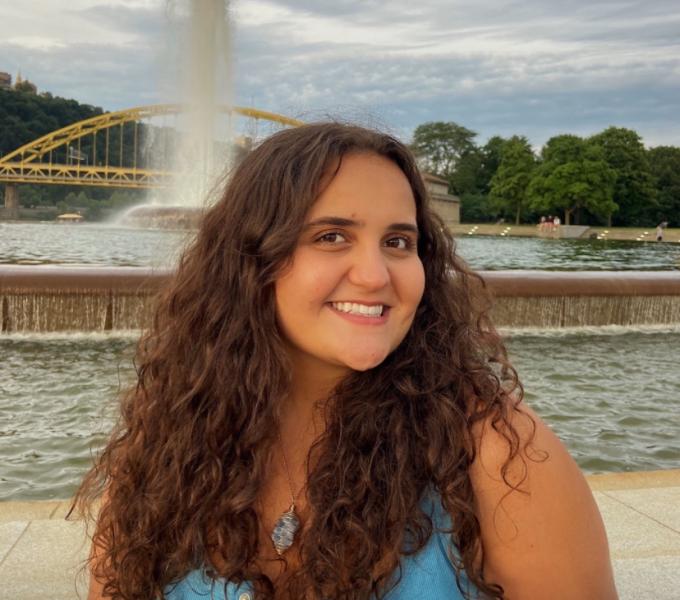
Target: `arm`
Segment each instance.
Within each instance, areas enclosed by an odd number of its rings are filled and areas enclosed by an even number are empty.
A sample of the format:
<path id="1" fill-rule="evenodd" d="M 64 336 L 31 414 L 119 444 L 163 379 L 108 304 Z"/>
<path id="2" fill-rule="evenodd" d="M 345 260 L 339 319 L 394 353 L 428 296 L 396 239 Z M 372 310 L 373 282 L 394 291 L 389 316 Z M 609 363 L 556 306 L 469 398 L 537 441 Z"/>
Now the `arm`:
<path id="1" fill-rule="evenodd" d="M 87 600 L 104 600 L 110 596 L 103 596 L 103 590 L 104 584 L 95 579 L 94 575 L 92 573 L 104 554 L 106 549 L 100 545 L 96 545 L 93 543 L 91 547 L 89 559 L 90 582 Z M 100 508 L 106 505 L 108 501 L 108 493 L 105 491 L 101 499 Z"/>
<path id="2" fill-rule="evenodd" d="M 485 559 L 484 566 L 485 579 L 502 584 L 507 600 L 539 599 L 564 600 L 616 600 L 617 594 L 614 583 L 605 529 L 596 504 L 585 479 L 561 442 L 533 411 L 520 404 L 520 413 L 515 413 L 511 420 L 522 441 L 530 439 L 532 429 L 529 415 L 536 423 L 535 438 L 510 465 L 506 479 L 519 490 L 511 490 L 499 474 L 508 454 L 507 441 L 486 422 L 478 433 L 478 454 L 471 471 L 472 483 L 476 494 Z"/>
<path id="3" fill-rule="evenodd" d="M 88 593 L 87 600 L 103 600 L 108 597 L 103 596 L 103 584 L 99 582 L 91 575 L 90 578 L 89 592 Z M 96 560 L 94 553 L 90 561 Z"/>

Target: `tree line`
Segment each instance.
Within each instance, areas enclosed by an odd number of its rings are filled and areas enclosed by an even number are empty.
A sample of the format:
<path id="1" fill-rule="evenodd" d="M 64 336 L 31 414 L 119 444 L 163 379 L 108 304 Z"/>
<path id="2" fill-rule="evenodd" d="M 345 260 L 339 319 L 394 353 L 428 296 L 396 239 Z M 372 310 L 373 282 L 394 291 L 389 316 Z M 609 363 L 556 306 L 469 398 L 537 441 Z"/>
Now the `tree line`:
<path id="1" fill-rule="evenodd" d="M 565 223 L 629 226 L 652 226 L 665 220 L 672 226 L 680 226 L 680 147 L 664 146 L 647 149 L 638 134 L 631 129 L 612 127 L 587 138 L 569 134 L 554 136 L 537 153 L 524 136 L 517 135 L 507 138 L 494 136 L 481 146 L 476 141 L 477 133 L 454 122 L 427 122 L 415 128 L 411 145 L 423 169 L 445 178 L 449 183 L 450 192 L 461 198 L 461 219 L 465 222 L 491 222 L 501 219 L 523 222 L 536 222 L 541 215 L 560 215 Z M 39 94 L 18 90 L 0 90 L 0 157 L 41 136 L 81 120 L 103 114 L 102 108 L 52 96 L 49 92 Z M 95 214 L 97 207 L 117 207 L 139 201 L 144 193 L 137 190 L 113 191 L 109 188 L 43 185 L 22 185 L 20 203 L 24 206 L 55 206 L 68 200 L 68 206 L 86 206 Z M 135 164 L 141 168 L 168 149 L 155 147 L 152 127 L 139 123 L 137 133 L 140 143 L 148 134 L 152 143 L 146 145 L 148 152 L 142 155 L 132 147 L 131 122 L 123 128 L 113 127 L 109 134 L 112 162 L 119 156 L 123 167 Z M 83 138 L 80 150 L 83 155 L 99 162 L 104 155 L 104 135 L 95 140 Z"/>
<path id="2" fill-rule="evenodd" d="M 553 136 L 537 153 L 524 136 L 516 135 L 509 138 L 494 136 L 481 146 L 476 143 L 476 133 L 454 122 L 429 122 L 420 125 L 415 129 L 411 146 L 423 169 L 447 179 L 451 193 L 461 198 L 461 220 L 465 222 L 487 222 L 505 219 L 516 222 L 537 222 L 540 216 L 559 215 L 565 224 L 603 224 L 618 226 L 653 226 L 664 220 L 672 226 L 680 226 L 680 147 L 662 146 L 646 149 L 638 133 L 628 128 L 610 127 L 595 135 L 584 137 L 568 134 Z"/>

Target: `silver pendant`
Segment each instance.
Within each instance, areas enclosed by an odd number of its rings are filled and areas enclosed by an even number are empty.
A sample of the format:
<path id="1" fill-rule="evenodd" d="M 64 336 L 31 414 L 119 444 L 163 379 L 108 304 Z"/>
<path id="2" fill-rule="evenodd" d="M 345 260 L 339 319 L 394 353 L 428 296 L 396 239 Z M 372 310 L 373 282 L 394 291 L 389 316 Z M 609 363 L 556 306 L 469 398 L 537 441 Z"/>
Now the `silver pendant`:
<path id="1" fill-rule="evenodd" d="M 296 534 L 300 526 L 300 522 L 298 517 L 295 512 L 295 507 L 293 503 L 289 509 L 279 517 L 274 526 L 271 536 L 275 549 L 280 556 L 293 545 Z"/>

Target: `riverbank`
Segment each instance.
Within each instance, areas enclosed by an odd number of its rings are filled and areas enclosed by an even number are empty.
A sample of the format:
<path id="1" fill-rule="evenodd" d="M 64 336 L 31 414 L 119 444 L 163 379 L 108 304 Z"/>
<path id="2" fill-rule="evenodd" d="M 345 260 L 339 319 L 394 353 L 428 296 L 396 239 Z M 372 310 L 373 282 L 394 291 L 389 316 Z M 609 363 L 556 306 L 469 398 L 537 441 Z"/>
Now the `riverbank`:
<path id="1" fill-rule="evenodd" d="M 582 227 L 578 229 L 573 229 L 571 235 L 567 236 L 570 226 L 559 225 L 558 231 L 552 232 L 539 231 L 538 225 L 487 224 L 489 223 L 471 224 L 448 224 L 455 237 L 472 236 L 490 236 L 537 237 L 551 239 L 558 239 L 564 237 L 583 239 L 597 238 L 611 240 L 639 241 L 656 243 L 654 227 L 643 228 L 633 227 L 614 227 L 610 228 L 603 226 Z M 675 243 L 680 243 L 680 228 L 665 228 L 664 233 L 664 242 Z"/>
<path id="2" fill-rule="evenodd" d="M 614 227 L 610 228 L 603 226 L 572 226 L 560 225 L 556 231 L 539 231 L 538 226 L 529 224 L 515 225 L 507 223 L 500 224 L 478 223 L 453 224 L 448 223 L 449 228 L 456 237 L 471 236 L 526 237 L 553 239 L 569 238 L 574 239 L 597 239 L 650 242 L 656 243 L 654 227 Z M 19 219 L 11 219 L 3 218 L 2 207 L 0 207 L 0 224 L 57 224 L 56 218 L 60 211 L 51 209 L 43 215 L 42 209 L 22 209 L 22 211 L 31 211 L 31 217 Z M 108 218 L 120 211 L 108 211 L 104 209 L 96 220 L 85 219 L 84 223 L 90 225 L 105 225 Z M 665 228 L 663 242 L 680 243 L 680 228 Z"/>
<path id="3" fill-rule="evenodd" d="M 680 585 L 680 505 L 680 470 L 589 475 L 588 480 L 605 522 L 620 600 L 675 600 Z M 36 502 L 0 502 L 0 576 L 3 597 L 19 600 L 69 600 L 86 597 L 87 577 L 76 575 L 87 556 L 88 544 L 82 523 L 64 521 L 69 502 L 56 500 Z"/>

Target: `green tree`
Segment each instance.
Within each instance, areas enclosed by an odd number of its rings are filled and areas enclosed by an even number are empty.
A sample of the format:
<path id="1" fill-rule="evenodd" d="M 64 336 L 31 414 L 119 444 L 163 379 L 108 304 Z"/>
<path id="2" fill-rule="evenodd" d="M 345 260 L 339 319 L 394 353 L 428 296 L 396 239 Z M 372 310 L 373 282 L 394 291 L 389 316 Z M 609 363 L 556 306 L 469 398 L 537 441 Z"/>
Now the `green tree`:
<path id="1" fill-rule="evenodd" d="M 461 222 L 489 222 L 497 220 L 499 213 L 498 208 L 492 204 L 489 198 L 491 187 L 491 181 L 496 173 L 500 164 L 502 149 L 507 140 L 499 136 L 492 136 L 484 146 L 477 148 L 472 152 L 467 153 L 461 160 L 460 166 L 453 180 L 453 187 L 460 196 L 461 202 Z"/>
<path id="2" fill-rule="evenodd" d="M 106 206 L 113 209 L 121 209 L 126 208 L 135 204 L 139 204 L 145 200 L 145 190 L 114 190 L 106 201 Z"/>
<path id="3" fill-rule="evenodd" d="M 646 151 L 640 137 L 635 131 L 624 128 L 610 127 L 602 132 L 592 137 L 591 141 L 602 149 L 604 158 L 615 174 L 614 193 L 613 197 L 619 209 L 611 221 L 616 225 L 633 226 L 654 226 L 658 208 L 654 183 Z"/>
<path id="4" fill-rule="evenodd" d="M 91 203 L 91 201 L 89 197 L 84 191 L 80 191 L 77 196 L 76 202 L 76 206 L 81 207 L 89 207 Z"/>
<path id="5" fill-rule="evenodd" d="M 476 133 L 454 122 L 428 122 L 418 126 L 414 132 L 411 148 L 417 157 L 422 168 L 426 171 L 445 178 L 450 181 L 462 157 L 475 149 L 474 140 Z"/>
<path id="6" fill-rule="evenodd" d="M 579 213 L 582 208 L 599 217 L 605 217 L 612 214 L 618 208 L 613 199 L 616 174 L 606 162 L 602 148 L 597 144 L 573 135 L 560 135 L 550 139 L 541 151 L 542 161 L 535 171 L 527 190 L 530 206 L 538 211 L 547 212 L 564 211 L 564 224 L 571 224 L 573 215 Z"/>
<path id="7" fill-rule="evenodd" d="M 499 213 L 510 215 L 515 218 L 515 224 L 520 224 L 522 213 L 527 204 L 527 191 L 536 163 L 535 155 L 527 139 L 522 136 L 514 136 L 502 145 L 500 164 L 491 181 L 491 188 L 489 196 L 492 205 Z"/>
<path id="8" fill-rule="evenodd" d="M 81 120 L 102 114 L 102 109 L 72 100 L 52 96 L 48 91 L 38 95 L 21 91 L 0 89 L 0 158 L 23 145 L 51 132 Z M 126 123 L 123 128 L 122 166 L 136 166 L 141 168 L 161 154 L 162 144 L 158 143 L 150 152 L 140 152 L 139 148 L 146 148 L 144 140 L 165 139 L 177 140 L 171 134 L 174 130 L 168 130 L 143 124 Z M 80 150 L 87 158 L 87 164 L 102 164 L 106 156 L 106 142 L 109 141 L 109 164 L 116 166 L 120 163 L 121 127 L 113 127 L 108 131 L 108 135 L 86 136 L 80 139 Z M 46 205 L 57 206 L 72 190 L 76 195 L 83 189 L 78 186 L 38 185 L 25 184 L 20 187 L 21 206 Z M 87 190 L 87 197 L 99 201 L 109 198 L 112 189 L 92 187 Z M 68 163 L 66 144 L 55 149 L 51 154 L 52 162 L 59 163 Z M 143 195 L 144 191 L 133 191 L 135 201 L 139 202 Z M 138 150 L 136 157 L 134 150 L 135 128 L 138 141 Z M 79 202 L 72 202 L 75 207 Z M 0 185 L 0 193 L 4 187 Z"/>
<path id="9" fill-rule="evenodd" d="M 669 146 L 660 146 L 648 150 L 647 154 L 654 185 L 657 192 L 658 208 L 655 220 L 658 223 L 665 220 L 672 226 L 680 226 L 680 148 Z"/>
<path id="10" fill-rule="evenodd" d="M 490 193 L 491 187 L 491 182 L 499 167 L 501 162 L 503 148 L 508 140 L 499 136 L 492 136 L 485 145 L 481 147 L 482 159 L 482 163 L 478 179 L 480 192 L 486 194 Z"/>
<path id="11" fill-rule="evenodd" d="M 467 194 L 475 194 L 480 192 L 481 176 L 484 158 L 480 149 L 474 146 L 463 152 L 457 162 L 455 169 L 447 178 L 452 192 L 460 196 Z"/>
<path id="12" fill-rule="evenodd" d="M 488 194 L 474 193 L 466 193 L 461 196 L 460 214 L 461 222 L 466 223 L 470 223 L 491 222 L 497 219 L 498 214 L 495 208 L 491 206 Z"/>
<path id="13" fill-rule="evenodd" d="M 14 87 L 14 90 L 20 92 L 34 94 L 37 92 L 34 86 L 31 82 L 27 80 L 22 80 L 24 81 L 17 82 Z"/>
<path id="14" fill-rule="evenodd" d="M 33 140 L 55 130 L 86 118 L 102 114 L 102 109 L 62 98 L 13 90 L 0 90 L 0 156 L 4 155 Z M 88 150 L 87 141 L 84 137 L 84 151 Z"/>
<path id="15" fill-rule="evenodd" d="M 43 204 L 42 198 L 42 194 L 38 190 L 37 186 L 21 186 L 20 191 L 20 203 L 22 207 L 32 208 Z"/>

